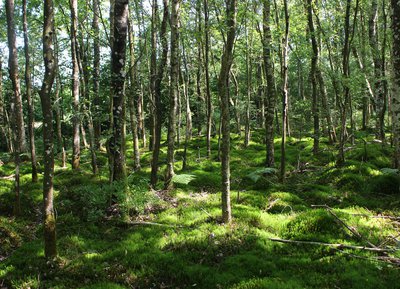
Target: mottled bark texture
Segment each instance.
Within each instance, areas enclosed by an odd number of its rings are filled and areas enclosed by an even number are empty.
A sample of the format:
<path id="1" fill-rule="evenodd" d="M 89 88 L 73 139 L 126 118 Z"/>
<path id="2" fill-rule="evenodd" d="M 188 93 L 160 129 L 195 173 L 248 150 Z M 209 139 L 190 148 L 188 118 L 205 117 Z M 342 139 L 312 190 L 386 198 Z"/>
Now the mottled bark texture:
<path id="1" fill-rule="evenodd" d="M 111 181 L 121 180 L 126 177 L 124 135 L 124 118 L 125 94 L 124 90 L 125 74 L 126 52 L 126 48 L 128 28 L 128 0 L 116 0 L 114 8 L 114 24 L 112 52 L 111 80 L 112 98 L 112 119 L 113 117 L 112 135 L 109 144 L 109 150 L 113 160 Z"/>
<path id="2" fill-rule="evenodd" d="M 236 22 L 236 0 L 228 0 L 226 6 L 226 14 L 227 36 L 221 63 L 221 68 L 218 81 L 218 86 L 221 109 L 221 118 L 222 122 L 221 124 L 222 136 L 221 159 L 222 187 L 222 221 L 225 223 L 230 223 L 231 219 L 230 190 L 230 129 L 229 98 L 229 79 L 230 71 L 233 60 L 233 50 L 235 38 Z"/>
<path id="3" fill-rule="evenodd" d="M 392 10 L 392 26 L 393 44 L 392 49 L 393 65 L 392 106 L 393 127 L 394 137 L 393 135 L 395 153 L 394 151 L 394 168 L 400 168 L 400 2 L 397 0 L 391 0 Z"/>
<path id="4" fill-rule="evenodd" d="M 45 72 L 42 86 L 40 92 L 43 116 L 43 121 L 45 129 L 43 129 L 43 141 L 44 147 L 43 162 L 44 166 L 43 177 L 43 201 L 44 205 L 43 214 L 44 235 L 45 247 L 45 255 L 48 259 L 56 257 L 57 253 L 56 244 L 56 223 L 53 202 L 53 178 L 54 174 L 53 129 L 52 123 L 53 117 L 51 95 L 51 91 L 54 81 L 56 68 L 53 47 L 53 37 L 55 32 L 54 27 L 54 13 L 52 0 L 44 0 L 44 15 L 43 38 L 43 53 L 45 68 Z"/>

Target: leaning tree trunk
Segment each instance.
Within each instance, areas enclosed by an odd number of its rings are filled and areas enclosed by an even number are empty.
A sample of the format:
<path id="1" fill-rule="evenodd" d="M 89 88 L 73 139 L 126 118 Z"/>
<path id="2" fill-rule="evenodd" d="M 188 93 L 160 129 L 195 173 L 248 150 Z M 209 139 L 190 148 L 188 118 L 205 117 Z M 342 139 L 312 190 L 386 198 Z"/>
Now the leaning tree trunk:
<path id="1" fill-rule="evenodd" d="M 393 68 L 392 100 L 392 119 L 393 127 L 394 159 L 394 168 L 400 168 L 400 2 L 397 0 L 391 0 L 392 12 L 393 10 L 392 19 L 392 24 L 393 44 L 392 48 Z"/>
<path id="2" fill-rule="evenodd" d="M 112 116 L 113 120 L 112 135 L 109 144 L 109 150 L 113 160 L 113 165 L 111 173 L 111 181 L 123 180 L 126 176 L 124 142 L 125 142 L 123 129 L 124 125 L 125 98 L 124 93 L 126 51 L 126 49 L 128 26 L 128 0 L 116 0 L 114 8 L 113 41 L 112 48 L 111 71 L 112 107 Z"/>
<path id="3" fill-rule="evenodd" d="M 74 113 L 73 120 L 73 136 L 72 159 L 72 169 L 78 169 L 80 165 L 80 110 L 79 106 L 80 98 L 79 91 L 80 87 L 79 74 L 79 68 L 77 50 L 77 33 L 78 19 L 77 0 L 70 0 L 71 20 L 71 27 L 70 31 L 71 43 L 72 67 L 72 86 L 73 108 Z"/>
<path id="4" fill-rule="evenodd" d="M 179 22 L 180 4 L 180 0 L 173 0 L 171 10 L 171 45 L 171 54 L 170 61 L 171 65 L 170 72 L 169 113 L 169 120 L 167 141 L 168 145 L 167 154 L 167 168 L 164 187 L 167 189 L 171 187 L 172 183 L 172 178 L 174 174 L 174 152 L 176 129 L 176 116 L 178 96 L 179 74 Z"/>
<path id="5" fill-rule="evenodd" d="M 53 176 L 54 174 L 53 127 L 52 123 L 53 119 L 51 96 L 51 91 L 55 76 L 56 69 L 53 48 L 53 36 L 55 32 L 54 27 L 54 13 L 52 0 L 44 0 L 44 15 L 43 38 L 43 52 L 45 68 L 44 80 L 41 88 L 40 95 L 42 105 L 43 119 L 45 129 L 43 131 L 44 154 L 43 157 L 44 168 L 43 177 L 43 191 L 44 213 L 43 223 L 44 227 L 45 255 L 47 259 L 52 259 L 57 255 L 56 242 L 56 226 L 55 213 L 53 205 Z"/>
<path id="6" fill-rule="evenodd" d="M 32 97 L 32 85 L 30 67 L 29 41 L 28 37 L 27 20 L 27 1 L 23 0 L 23 26 L 24 42 L 25 64 L 25 77 L 26 93 L 26 97 L 28 112 L 28 132 L 30 149 L 31 157 L 32 178 L 32 182 L 37 182 L 38 178 L 37 171 L 36 150 L 35 147 L 34 124 L 34 105 Z"/>
<path id="7" fill-rule="evenodd" d="M 276 103 L 275 81 L 274 78 L 273 64 L 272 51 L 273 51 L 272 44 L 272 39 L 270 23 L 271 21 L 271 5 L 269 0 L 263 0 L 263 39 L 262 43 L 263 47 L 263 56 L 264 68 L 265 76 L 267 84 L 265 101 L 266 105 L 265 128 L 266 126 L 266 167 L 273 167 L 275 163 L 274 158 L 274 115 Z"/>
<path id="8" fill-rule="evenodd" d="M 236 0 L 229 0 L 226 5 L 227 29 L 228 29 L 224 51 L 222 57 L 221 68 L 218 81 L 219 97 L 220 95 L 221 112 L 222 124 L 221 122 L 222 136 L 221 160 L 222 180 L 222 221 L 225 223 L 231 223 L 230 188 L 230 126 L 229 103 L 229 79 L 230 71 L 233 60 L 233 48 L 235 39 L 236 25 Z"/>

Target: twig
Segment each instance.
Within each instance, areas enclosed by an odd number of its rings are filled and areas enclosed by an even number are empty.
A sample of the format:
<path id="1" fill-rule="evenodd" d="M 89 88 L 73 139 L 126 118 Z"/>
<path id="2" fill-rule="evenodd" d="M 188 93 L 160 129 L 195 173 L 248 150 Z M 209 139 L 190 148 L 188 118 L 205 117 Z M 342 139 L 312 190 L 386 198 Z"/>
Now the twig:
<path id="1" fill-rule="evenodd" d="M 376 252 L 391 252 L 396 251 L 392 249 L 374 248 L 362 246 L 358 246 L 342 244 L 328 243 L 319 242 L 313 241 L 306 241 L 288 240 L 276 238 L 269 238 L 269 240 L 276 242 L 286 243 L 299 244 L 315 245 L 320 246 L 327 246 L 333 248 L 344 248 L 358 250 L 362 250 Z"/>
<path id="2" fill-rule="evenodd" d="M 362 214 L 351 214 L 354 216 L 358 216 L 372 218 L 378 218 L 387 219 L 391 220 L 400 221 L 400 217 L 390 216 L 381 215 L 373 216 L 375 215 L 370 216 L 372 215 Z"/>

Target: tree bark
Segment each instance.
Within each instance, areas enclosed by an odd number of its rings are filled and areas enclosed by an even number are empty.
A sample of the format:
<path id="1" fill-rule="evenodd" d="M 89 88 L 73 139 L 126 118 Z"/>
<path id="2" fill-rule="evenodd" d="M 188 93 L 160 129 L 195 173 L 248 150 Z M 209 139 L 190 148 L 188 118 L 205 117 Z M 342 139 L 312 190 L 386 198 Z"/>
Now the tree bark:
<path id="1" fill-rule="evenodd" d="M 3 60 L 1 56 L 0 58 L 0 150 L 4 151 L 7 150 L 11 152 L 9 143 L 7 133 L 8 128 L 7 127 L 8 125 L 6 121 L 6 109 L 3 94 L 3 90 L 2 69 L 2 64 Z"/>
<path id="2" fill-rule="evenodd" d="M 223 55 L 222 54 L 221 68 L 218 80 L 218 85 L 221 108 L 221 115 L 222 121 L 221 125 L 222 135 L 221 161 L 222 185 L 222 221 L 225 223 L 231 223 L 230 188 L 230 126 L 229 103 L 229 79 L 230 71 L 233 60 L 233 48 L 235 39 L 236 25 L 236 7 L 237 3 L 236 0 L 229 0 L 226 4 L 226 13 L 227 35 Z"/>
<path id="3" fill-rule="evenodd" d="M 73 120 L 73 133 L 72 156 L 72 169 L 78 169 L 80 165 L 80 95 L 80 91 L 79 68 L 77 50 L 78 52 L 77 43 L 77 35 L 78 19 L 77 0 L 70 0 L 71 22 L 71 29 L 70 29 L 72 64 L 72 86 L 73 108 L 74 113 Z"/>
<path id="4" fill-rule="evenodd" d="M 134 37 L 132 24 L 129 20 L 128 24 L 129 26 L 129 38 L 130 60 L 130 70 L 129 68 L 130 74 L 130 96 L 128 100 L 130 117 L 131 128 L 132 134 L 133 143 L 134 163 L 134 170 L 139 171 L 141 166 L 140 163 L 140 153 L 139 146 L 138 129 L 138 125 L 136 109 L 135 104 L 135 99 L 137 95 L 138 87 L 137 88 L 138 83 L 137 78 L 137 68 L 135 63 L 134 46 Z"/>
<path id="5" fill-rule="evenodd" d="M 282 43 L 283 44 L 282 51 L 282 129 L 281 152 L 280 176 L 282 184 L 285 180 L 286 176 L 286 137 L 288 126 L 288 65 L 289 33 L 290 26 L 289 25 L 289 17 L 287 0 L 284 0 L 284 8 L 285 30 L 284 37 Z"/>
<path id="6" fill-rule="evenodd" d="M 55 76 L 55 63 L 53 48 L 53 35 L 55 34 L 54 25 L 54 13 L 52 0 L 44 0 L 44 15 L 43 38 L 43 52 L 45 68 L 44 80 L 41 88 L 40 95 L 42 105 L 43 119 L 45 129 L 43 131 L 44 154 L 43 157 L 44 166 L 43 179 L 43 189 L 44 217 L 43 221 L 44 229 L 45 253 L 46 258 L 50 259 L 56 257 L 57 253 L 56 242 L 56 225 L 55 214 L 53 204 L 53 179 L 54 173 L 53 128 L 52 123 L 53 117 L 51 97 L 51 91 Z"/>
<path id="7" fill-rule="evenodd" d="M 7 25 L 7 31 L 9 51 L 9 73 L 12 84 L 13 92 L 13 98 L 11 102 L 11 112 L 12 118 L 11 125 L 13 133 L 14 158 L 15 162 L 15 185 L 14 189 L 15 193 L 14 215 L 18 216 L 21 212 L 20 195 L 20 153 L 24 151 L 26 146 L 25 139 L 25 135 L 23 118 L 22 103 L 21 92 L 18 68 L 18 60 L 15 29 L 14 16 L 14 0 L 7 0 L 6 3 Z"/>
<path id="8" fill-rule="evenodd" d="M 94 110 L 93 117 L 94 135 L 96 148 L 99 149 L 101 146 L 101 123 L 100 119 L 101 115 L 100 106 L 101 101 L 99 92 L 100 88 L 100 53 L 99 16 L 99 0 L 93 0 L 93 20 L 92 24 L 93 36 L 93 112 Z"/>
<path id="9" fill-rule="evenodd" d="M 314 141 L 313 144 L 313 153 L 314 155 L 318 154 L 319 150 L 320 127 L 319 112 L 319 102 L 317 90 L 318 90 L 317 76 L 319 53 L 317 40 L 316 38 L 313 19 L 312 14 L 312 0 L 307 0 L 307 9 L 308 27 L 310 35 L 312 46 L 312 50 L 313 52 L 311 62 L 311 69 L 310 74 L 312 90 L 312 105 L 313 123 L 313 127 L 314 131 L 313 136 Z"/>
<path id="10" fill-rule="evenodd" d="M 169 113 L 169 119 L 167 141 L 168 145 L 167 152 L 167 166 L 165 182 L 164 186 L 166 190 L 172 187 L 172 178 L 174 174 L 174 152 L 176 129 L 176 119 L 178 96 L 179 74 L 179 24 L 180 4 L 180 0 L 173 0 L 171 9 L 171 44 L 170 42 L 171 50 L 171 55 L 170 60 L 171 66 L 170 70 Z"/>
<path id="11" fill-rule="evenodd" d="M 126 175 L 125 161 L 124 128 L 125 94 L 124 89 L 125 77 L 126 47 L 128 27 L 128 0 L 116 0 L 114 8 L 113 38 L 111 71 L 112 107 L 112 115 L 113 121 L 112 132 L 112 136 L 109 142 L 109 148 L 113 161 L 111 180 L 116 181 L 125 179 Z"/>
<path id="12" fill-rule="evenodd" d="M 28 131 L 30 150 L 31 156 L 32 182 L 37 182 L 38 180 L 37 170 L 36 151 L 35 146 L 34 123 L 34 103 L 32 97 L 32 85 L 30 67 L 30 60 L 29 45 L 27 15 L 27 1 L 23 0 L 23 25 L 24 43 L 25 65 L 25 77 L 26 93 L 26 97 L 28 112 Z"/>
<path id="13" fill-rule="evenodd" d="M 383 81 L 382 68 L 384 65 L 381 58 L 380 51 L 385 47 L 379 47 L 378 36 L 378 5 L 377 0 L 373 0 L 371 4 L 371 12 L 369 20 L 369 42 L 372 53 L 372 55 L 374 66 L 374 90 L 376 113 L 376 135 L 383 143 L 385 139 L 384 124 L 384 119 L 386 106 L 385 95 L 385 90 L 383 86 Z"/>
<path id="14" fill-rule="evenodd" d="M 263 38 L 262 36 L 264 70 L 266 81 L 267 82 L 265 104 L 266 114 L 265 118 L 266 134 L 266 167 L 274 167 L 275 163 L 274 156 L 274 115 L 276 103 L 275 83 L 273 67 L 272 48 L 272 38 L 270 25 L 271 19 L 271 7 L 270 0 L 263 0 Z"/>
<path id="15" fill-rule="evenodd" d="M 161 26 L 160 34 L 162 49 L 162 53 L 159 65 L 156 71 L 154 87 L 154 99 L 155 111 L 154 116 L 155 118 L 153 140 L 153 154 L 151 166 L 151 178 L 150 182 L 153 188 L 156 186 L 158 178 L 157 174 L 158 172 L 158 163 L 160 150 L 161 140 L 161 128 L 162 124 L 163 110 L 161 100 L 161 87 L 165 69 L 167 61 L 168 52 L 167 31 L 167 27 L 169 16 L 169 0 L 163 0 L 164 11 L 163 12 L 163 18 Z M 154 12 L 157 14 L 157 11 Z"/>
<path id="16" fill-rule="evenodd" d="M 212 120 L 212 102 L 210 84 L 209 61 L 210 40 L 209 25 L 209 15 L 208 0 L 204 0 L 203 4 L 204 12 L 204 28 L 205 46 L 204 44 L 205 50 L 204 55 L 205 77 L 206 100 L 207 106 L 207 124 L 206 137 L 207 153 L 207 157 L 210 158 L 211 154 L 211 142 Z"/>
<path id="17" fill-rule="evenodd" d="M 400 4 L 398 0 L 391 0 L 392 12 L 392 31 L 393 43 L 392 50 L 393 70 L 392 99 L 392 119 L 393 127 L 394 159 L 394 168 L 400 168 Z"/>

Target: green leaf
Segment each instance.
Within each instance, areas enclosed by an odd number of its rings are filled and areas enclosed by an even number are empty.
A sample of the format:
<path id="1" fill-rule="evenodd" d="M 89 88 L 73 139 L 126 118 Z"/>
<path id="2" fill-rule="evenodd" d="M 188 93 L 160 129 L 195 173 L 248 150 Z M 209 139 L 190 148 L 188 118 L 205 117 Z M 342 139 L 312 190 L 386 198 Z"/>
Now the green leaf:
<path id="1" fill-rule="evenodd" d="M 188 184 L 197 177 L 194 176 L 196 175 L 186 174 L 182 174 L 178 175 L 174 175 L 172 179 L 172 182 L 176 184 L 183 184 L 187 185 Z"/>

